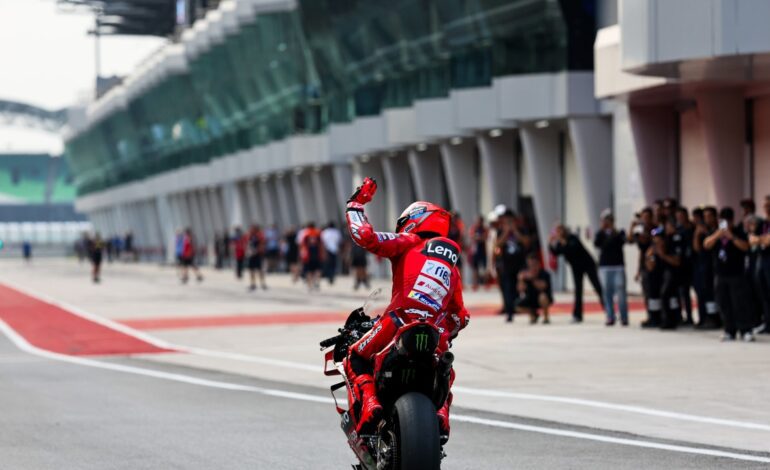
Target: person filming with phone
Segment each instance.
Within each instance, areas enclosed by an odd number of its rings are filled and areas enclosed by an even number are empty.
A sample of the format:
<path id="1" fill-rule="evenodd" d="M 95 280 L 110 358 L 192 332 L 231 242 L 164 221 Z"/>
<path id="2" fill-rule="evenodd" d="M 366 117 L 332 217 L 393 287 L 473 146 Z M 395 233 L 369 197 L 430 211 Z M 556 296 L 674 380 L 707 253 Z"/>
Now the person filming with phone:
<path id="1" fill-rule="evenodd" d="M 755 341 L 752 332 L 751 303 L 751 295 L 745 273 L 746 265 L 746 257 L 749 247 L 747 236 L 740 227 L 734 224 L 734 211 L 730 208 L 724 208 L 720 211 L 718 229 L 704 240 L 704 248 L 711 251 L 715 260 L 716 290 L 716 298 L 722 317 L 724 328 L 723 341 L 734 341 L 739 333 L 744 341 L 748 342 Z"/>

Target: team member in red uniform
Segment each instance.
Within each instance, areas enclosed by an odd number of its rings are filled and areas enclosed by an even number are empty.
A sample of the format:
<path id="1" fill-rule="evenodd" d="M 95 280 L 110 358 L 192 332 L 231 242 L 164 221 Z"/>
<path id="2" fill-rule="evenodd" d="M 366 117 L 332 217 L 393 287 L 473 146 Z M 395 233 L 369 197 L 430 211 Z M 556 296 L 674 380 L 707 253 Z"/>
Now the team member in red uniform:
<path id="1" fill-rule="evenodd" d="M 403 212 L 397 223 L 396 233 L 375 232 L 365 216 L 364 205 L 370 201 L 376 191 L 376 182 L 367 177 L 349 200 L 346 213 L 349 231 L 355 243 L 377 256 L 388 258 L 392 265 L 392 298 L 384 314 L 376 322 L 371 330 L 349 349 L 347 372 L 354 385 L 355 398 L 362 403 L 358 431 L 377 423 L 382 412 L 373 380 L 372 363 L 374 356 L 387 346 L 400 327 L 414 318 L 426 318 L 438 326 L 442 332 L 439 349 L 446 352 L 450 342 L 468 324 L 469 316 L 463 304 L 462 285 L 457 264 L 461 254 L 459 246 L 446 237 L 450 227 L 450 214 L 440 207 L 428 202 L 414 202 Z M 449 409 L 452 399 L 452 393 L 437 414 L 442 435 L 449 436 Z M 451 372 L 450 387 L 454 379 L 454 371 Z"/>

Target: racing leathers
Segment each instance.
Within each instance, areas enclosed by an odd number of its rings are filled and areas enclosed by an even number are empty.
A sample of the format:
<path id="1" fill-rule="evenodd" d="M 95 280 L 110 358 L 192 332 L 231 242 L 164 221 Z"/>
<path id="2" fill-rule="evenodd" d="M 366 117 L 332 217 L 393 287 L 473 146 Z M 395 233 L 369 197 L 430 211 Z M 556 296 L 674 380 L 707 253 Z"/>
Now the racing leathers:
<path id="1" fill-rule="evenodd" d="M 392 265 L 392 295 L 390 303 L 368 333 L 350 347 L 345 369 L 352 382 L 354 398 L 362 404 L 358 425 L 358 432 L 377 421 L 382 408 L 377 399 L 373 376 L 373 363 L 375 356 L 389 344 L 401 326 L 417 319 L 424 319 L 436 325 L 440 330 L 439 354 L 449 349 L 450 343 L 469 322 L 469 315 L 464 306 L 460 274 L 456 265 L 460 257 L 460 249 L 456 243 L 444 237 L 429 238 L 413 233 L 391 233 L 375 232 L 366 217 L 361 203 L 353 201 L 348 203 L 346 214 L 349 232 L 355 243 L 375 255 L 389 259 Z M 452 398 L 451 391 L 447 401 L 437 413 L 442 434 L 449 437 L 449 408 Z M 450 378 L 450 387 L 455 378 L 453 369 Z"/>

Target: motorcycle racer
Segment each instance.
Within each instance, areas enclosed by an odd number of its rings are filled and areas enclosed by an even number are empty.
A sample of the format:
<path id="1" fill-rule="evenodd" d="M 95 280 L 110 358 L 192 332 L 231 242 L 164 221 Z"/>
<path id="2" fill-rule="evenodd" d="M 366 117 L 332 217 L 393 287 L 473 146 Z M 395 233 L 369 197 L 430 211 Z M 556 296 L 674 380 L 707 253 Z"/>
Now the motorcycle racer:
<path id="1" fill-rule="evenodd" d="M 449 349 L 450 343 L 469 322 L 469 315 L 464 306 L 460 273 L 456 265 L 460 257 L 460 247 L 447 237 L 450 224 L 450 214 L 442 208 L 429 202 L 418 201 L 407 207 L 398 219 L 395 233 L 374 231 L 364 212 L 364 205 L 372 200 L 377 188 L 376 180 L 367 177 L 348 200 L 346 215 L 349 232 L 355 243 L 375 255 L 390 259 L 392 266 L 392 296 L 385 313 L 378 318 L 370 331 L 350 347 L 345 367 L 353 387 L 354 400 L 362 405 L 357 430 L 359 434 L 368 430 L 379 421 L 383 409 L 376 394 L 373 374 L 373 358 L 388 345 L 400 327 L 416 319 L 421 319 L 435 324 L 441 333 L 438 350 L 442 353 Z M 452 399 L 451 391 L 446 401 L 437 414 L 440 432 L 447 439 L 449 434 L 449 409 Z M 450 378 L 450 389 L 455 377 L 453 369 Z"/>

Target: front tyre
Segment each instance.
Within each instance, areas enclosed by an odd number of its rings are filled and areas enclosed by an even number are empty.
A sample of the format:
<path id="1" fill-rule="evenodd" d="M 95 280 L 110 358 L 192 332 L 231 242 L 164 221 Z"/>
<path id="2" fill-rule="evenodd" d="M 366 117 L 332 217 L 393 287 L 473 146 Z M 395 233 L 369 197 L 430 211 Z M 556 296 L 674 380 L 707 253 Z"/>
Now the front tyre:
<path id="1" fill-rule="evenodd" d="M 420 393 L 411 392 L 402 396 L 396 401 L 393 411 L 393 424 L 398 434 L 397 457 L 397 468 L 401 470 L 440 470 L 441 452 L 439 430 L 435 406 L 428 397 Z"/>

